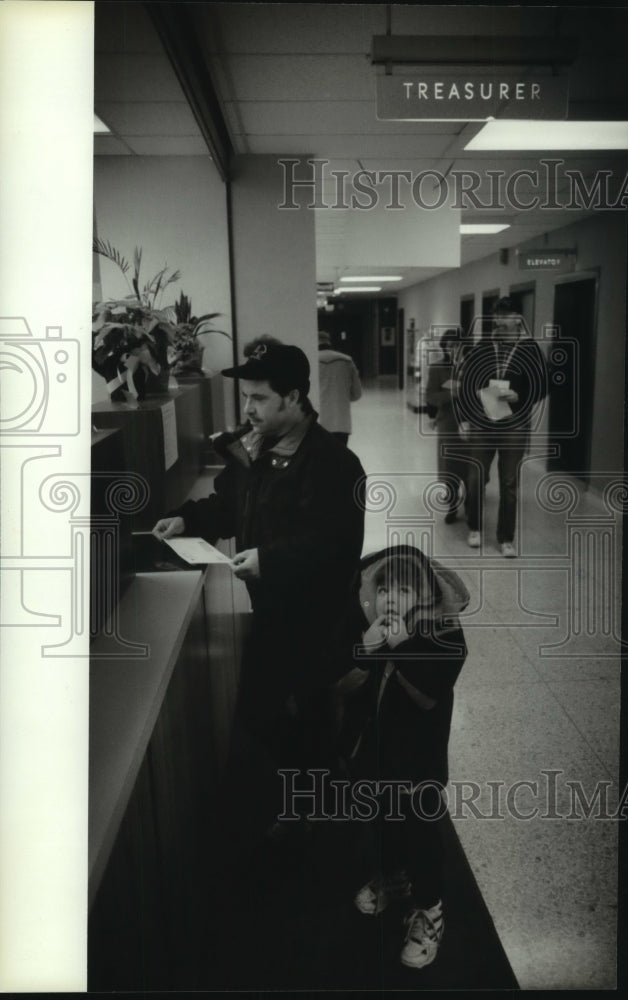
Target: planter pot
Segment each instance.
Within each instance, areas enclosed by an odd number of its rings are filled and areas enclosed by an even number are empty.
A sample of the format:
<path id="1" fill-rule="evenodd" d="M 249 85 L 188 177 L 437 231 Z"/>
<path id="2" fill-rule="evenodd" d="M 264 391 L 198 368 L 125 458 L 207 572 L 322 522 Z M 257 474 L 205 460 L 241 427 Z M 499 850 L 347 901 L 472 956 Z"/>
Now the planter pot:
<path id="1" fill-rule="evenodd" d="M 149 370 L 144 368 L 140 369 L 144 374 L 142 391 L 140 388 L 140 380 L 137 373 L 134 380 L 138 393 L 139 399 L 167 394 L 170 374 L 168 366 L 162 366 L 160 372 L 156 375 Z"/>

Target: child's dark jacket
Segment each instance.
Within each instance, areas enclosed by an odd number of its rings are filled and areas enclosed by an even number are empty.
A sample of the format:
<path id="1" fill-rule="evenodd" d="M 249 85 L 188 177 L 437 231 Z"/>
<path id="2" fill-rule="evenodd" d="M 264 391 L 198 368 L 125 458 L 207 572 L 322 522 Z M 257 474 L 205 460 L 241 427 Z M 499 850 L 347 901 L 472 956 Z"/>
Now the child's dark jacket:
<path id="1" fill-rule="evenodd" d="M 468 592 L 457 575 L 432 560 L 428 561 L 443 593 L 438 605 L 409 615 L 410 638 L 391 649 L 385 646 L 376 653 L 367 654 L 356 647 L 354 664 L 366 671 L 361 685 L 344 697 L 343 750 L 350 759 L 352 773 L 356 778 L 408 780 L 414 785 L 424 781 L 433 781 L 445 785 L 448 779 L 448 745 L 453 705 L 453 688 L 467 655 L 467 648 L 457 615 L 469 602 Z M 418 550 L 407 545 L 366 556 L 362 564 L 361 604 L 364 616 L 363 631 L 374 621 L 375 590 L 374 579 L 384 559 L 396 552 L 426 560 Z M 389 674 L 382 688 L 384 672 Z"/>

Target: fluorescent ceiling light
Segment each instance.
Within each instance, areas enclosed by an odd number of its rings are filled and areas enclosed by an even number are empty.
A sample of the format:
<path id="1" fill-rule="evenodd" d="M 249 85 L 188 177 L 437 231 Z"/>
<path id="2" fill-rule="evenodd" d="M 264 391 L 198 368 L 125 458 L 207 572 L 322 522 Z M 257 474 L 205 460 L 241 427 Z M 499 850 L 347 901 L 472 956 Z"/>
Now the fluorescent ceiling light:
<path id="1" fill-rule="evenodd" d="M 471 151 L 490 150 L 531 150 L 536 151 L 559 150 L 601 150 L 628 149 L 628 121 L 533 121 L 489 121 L 464 148 Z"/>
<path id="2" fill-rule="evenodd" d="M 101 134 L 110 133 L 111 131 L 107 125 L 94 113 L 94 119 L 93 130 L 94 134 Z"/>
<path id="3" fill-rule="evenodd" d="M 362 293 L 373 292 L 377 292 L 381 291 L 381 286 L 363 286 L 351 287 L 347 286 L 334 289 L 334 293 L 335 295 L 348 292 L 351 293 L 358 292 Z"/>
<path id="4" fill-rule="evenodd" d="M 496 234 L 510 227 L 510 224 L 499 224 L 495 223 L 485 224 L 478 223 L 474 224 L 460 224 L 460 231 L 461 235 L 489 235 Z"/>
<path id="5" fill-rule="evenodd" d="M 402 276 L 360 276 L 346 277 L 346 276 L 339 279 L 342 282 L 389 282 L 402 280 Z"/>

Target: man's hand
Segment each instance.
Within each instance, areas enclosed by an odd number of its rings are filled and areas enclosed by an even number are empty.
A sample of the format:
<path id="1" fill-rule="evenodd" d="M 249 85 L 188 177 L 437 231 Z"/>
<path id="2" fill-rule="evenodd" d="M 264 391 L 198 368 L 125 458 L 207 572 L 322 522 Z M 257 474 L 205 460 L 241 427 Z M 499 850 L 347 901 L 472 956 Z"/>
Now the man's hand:
<path id="1" fill-rule="evenodd" d="M 462 440 L 466 441 L 470 439 L 471 433 L 471 428 L 469 422 L 461 422 L 459 426 L 459 434 Z"/>
<path id="2" fill-rule="evenodd" d="M 235 576 L 242 580 L 253 579 L 258 579 L 260 575 L 259 556 L 257 548 L 245 550 L 236 554 L 232 561 L 232 566 Z"/>
<path id="3" fill-rule="evenodd" d="M 510 402 L 515 403 L 519 401 L 519 397 L 517 392 L 511 389 L 500 392 L 499 397 L 500 399 L 510 403 Z"/>
<path id="4" fill-rule="evenodd" d="M 185 533 L 185 523 L 183 517 L 175 516 L 159 520 L 152 530 L 152 534 L 160 540 L 166 540 L 171 537 Z"/>

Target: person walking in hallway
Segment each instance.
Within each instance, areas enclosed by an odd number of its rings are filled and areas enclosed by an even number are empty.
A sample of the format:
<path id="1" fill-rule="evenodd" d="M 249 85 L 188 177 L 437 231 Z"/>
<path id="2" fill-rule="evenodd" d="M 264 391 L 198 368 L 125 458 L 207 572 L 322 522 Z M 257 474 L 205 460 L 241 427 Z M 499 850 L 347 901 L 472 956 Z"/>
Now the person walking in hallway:
<path id="1" fill-rule="evenodd" d="M 351 403 L 359 400 L 362 394 L 362 388 L 357 368 L 350 356 L 332 349 L 330 333 L 321 330 L 318 335 L 319 349 L 319 371 L 320 413 L 319 418 L 321 425 L 346 445 L 352 429 L 351 414 Z"/>
<path id="2" fill-rule="evenodd" d="M 456 390 L 454 375 L 457 356 L 461 347 L 458 334 L 455 329 L 449 329 L 441 336 L 440 343 L 442 358 L 429 365 L 425 397 L 428 414 L 433 420 L 437 433 L 437 472 L 439 481 L 446 485 L 448 494 L 448 510 L 444 519 L 446 524 L 453 523 L 456 519 L 464 488 L 466 466 L 462 458 L 450 452 L 461 452 L 461 443 L 456 416 L 453 405 L 453 394 Z"/>
<path id="3" fill-rule="evenodd" d="M 509 298 L 501 298 L 495 306 L 493 336 L 476 344 L 459 363 L 457 375 L 458 391 L 453 401 L 462 439 L 469 442 L 470 458 L 467 476 L 467 497 L 466 510 L 469 529 L 468 543 L 472 548 L 481 546 L 485 487 L 494 455 L 498 456 L 499 502 L 497 529 L 497 542 L 503 557 L 514 558 L 517 552 L 514 544 L 518 501 L 518 485 L 521 462 L 529 443 L 532 410 L 547 395 L 548 382 L 545 358 L 539 346 L 531 336 Z"/>

